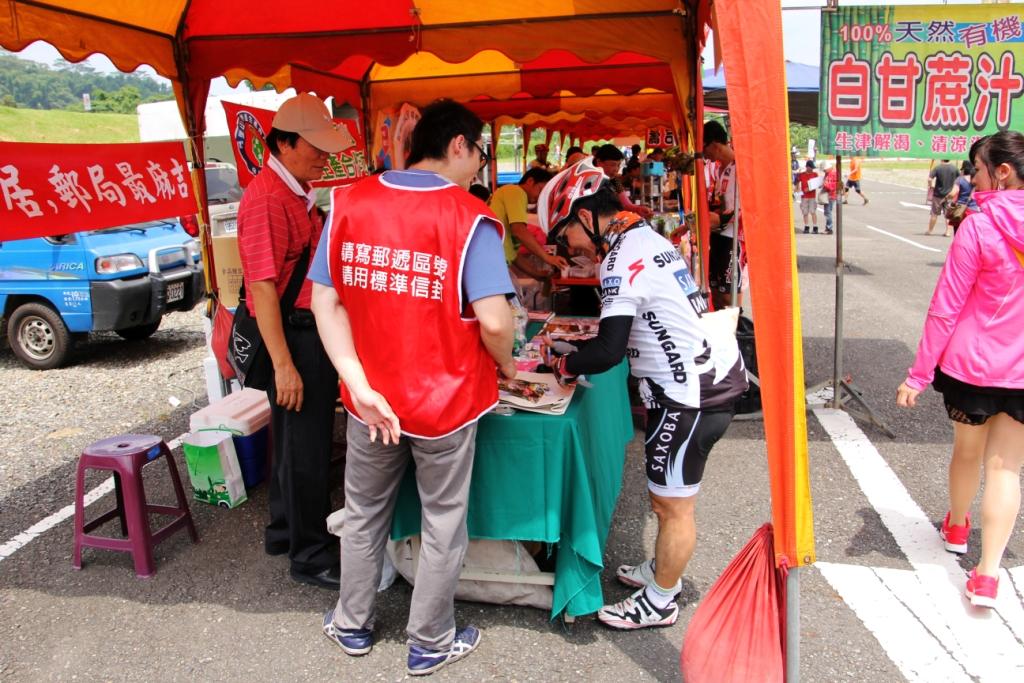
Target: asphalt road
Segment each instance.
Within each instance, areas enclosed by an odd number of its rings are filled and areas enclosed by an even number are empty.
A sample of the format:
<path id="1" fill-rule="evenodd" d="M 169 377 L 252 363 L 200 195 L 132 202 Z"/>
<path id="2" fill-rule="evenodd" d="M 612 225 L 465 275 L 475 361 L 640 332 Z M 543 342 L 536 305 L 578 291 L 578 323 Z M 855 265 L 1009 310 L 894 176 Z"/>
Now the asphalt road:
<path id="1" fill-rule="evenodd" d="M 84 571 L 71 571 L 72 523 L 65 520 L 0 562 L 0 677 L 21 681 L 52 680 L 211 681 L 402 680 L 405 661 L 404 621 L 411 589 L 401 581 L 379 597 L 379 643 L 367 658 L 349 659 L 319 633 L 322 615 L 335 601 L 330 592 L 291 583 L 285 559 L 266 557 L 260 547 L 267 499 L 260 488 L 247 504 L 230 511 L 192 504 L 202 543 L 194 546 L 180 533 L 157 547 L 158 574 L 150 580 L 137 580 L 126 555 L 86 549 Z M 934 283 L 950 240 L 923 236 L 928 211 L 899 202 L 923 203 L 922 191 L 866 181 L 870 206 L 853 199 L 845 214 L 845 370 L 897 437 L 891 440 L 865 424 L 861 428 L 929 519 L 938 523 L 946 509 L 946 474 L 952 431 L 936 393 L 927 391 L 913 413 L 896 409 L 893 396 L 911 361 Z M 586 616 L 571 625 L 550 622 L 546 613 L 534 609 L 458 603 L 457 618 L 482 628 L 484 643 L 469 658 L 434 676 L 440 680 L 591 681 L 634 680 L 679 681 L 679 648 L 697 604 L 736 553 L 770 514 L 763 430 L 760 422 L 736 422 L 712 453 L 698 507 L 699 545 L 685 576 L 681 619 L 670 629 L 629 633 L 610 632 Z M 817 420 L 809 414 L 808 433 L 818 559 L 827 563 L 910 570 L 910 562 Z M 882 645 L 817 568 L 802 571 L 801 676 L 804 681 L 898 681 L 906 678 Z M 40 465 L 0 490 L 0 545 L 71 502 L 77 445 L 41 438 L 35 442 Z M 797 235 L 807 385 L 832 376 L 835 237 Z M 646 502 L 640 437 L 628 449 L 625 478 L 606 551 L 605 598 L 619 600 L 629 593 L 615 583 L 611 568 L 651 554 L 656 525 Z M 156 403 L 118 430 L 155 432 L 170 440 L 186 430 L 189 408 Z M 18 425 L 20 409 L 35 414 L 48 400 L 61 371 L 50 371 L 4 400 L 3 425 Z M 77 439 L 84 443 L 110 435 L 110 409 L 104 400 L 76 401 Z M 137 363 L 150 362 L 162 344 L 180 354 L 180 339 L 157 334 Z M 1024 529 L 1018 523 L 1003 565 L 1016 566 L 1024 554 Z M 0 369 L 5 378 L 19 372 L 3 350 Z M 0 434 L 0 464 L 9 459 L 12 443 Z M 869 225 L 939 251 L 929 251 L 871 229 Z M 977 532 L 963 567 L 977 563 Z M 111 503 L 109 495 L 89 510 L 99 511 Z M 167 490 L 156 473 L 152 490 Z"/>

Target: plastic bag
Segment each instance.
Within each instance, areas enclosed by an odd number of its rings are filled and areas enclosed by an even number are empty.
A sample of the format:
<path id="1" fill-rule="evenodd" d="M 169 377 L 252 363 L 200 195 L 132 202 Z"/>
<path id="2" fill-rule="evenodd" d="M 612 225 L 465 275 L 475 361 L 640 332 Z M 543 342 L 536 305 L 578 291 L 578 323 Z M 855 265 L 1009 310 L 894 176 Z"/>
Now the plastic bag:
<path id="1" fill-rule="evenodd" d="M 234 314 L 218 300 L 215 306 L 210 344 L 212 352 L 217 362 L 220 373 L 224 380 L 234 379 L 236 374 L 228 358 L 228 350 L 232 332 Z"/>
<path id="2" fill-rule="evenodd" d="M 733 559 L 704 597 L 689 624 L 681 652 L 680 665 L 684 680 L 688 683 L 747 683 L 751 681 L 762 683 L 784 683 L 784 611 L 785 597 L 783 579 L 775 568 L 772 525 L 765 523 Z"/>

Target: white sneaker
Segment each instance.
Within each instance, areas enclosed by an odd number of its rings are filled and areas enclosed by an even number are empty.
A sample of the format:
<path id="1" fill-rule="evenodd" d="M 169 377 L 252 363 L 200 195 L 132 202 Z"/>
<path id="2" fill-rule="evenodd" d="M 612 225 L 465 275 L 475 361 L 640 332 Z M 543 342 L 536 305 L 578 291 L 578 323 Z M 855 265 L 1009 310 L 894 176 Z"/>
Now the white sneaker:
<path id="1" fill-rule="evenodd" d="M 644 587 L 655 582 L 655 575 L 653 567 L 654 559 L 649 559 L 637 565 L 620 565 L 616 571 L 616 576 L 619 581 L 624 584 L 631 587 Z M 674 589 L 676 598 L 681 592 L 681 579 L 676 582 Z"/>
<path id="2" fill-rule="evenodd" d="M 650 627 L 665 627 L 673 625 L 678 617 L 679 609 L 675 601 L 671 602 L 663 609 L 659 609 L 648 600 L 645 594 L 645 588 L 641 588 L 632 595 L 619 603 L 603 606 L 598 612 L 597 617 L 600 622 L 612 628 L 623 630 L 632 630 Z"/>

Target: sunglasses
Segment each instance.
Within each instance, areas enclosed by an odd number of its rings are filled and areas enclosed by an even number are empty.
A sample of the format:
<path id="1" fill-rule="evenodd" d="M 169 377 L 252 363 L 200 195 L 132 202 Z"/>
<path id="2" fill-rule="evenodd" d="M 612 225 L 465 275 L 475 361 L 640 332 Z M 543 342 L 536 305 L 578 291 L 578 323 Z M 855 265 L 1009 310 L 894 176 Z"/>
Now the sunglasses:
<path id="1" fill-rule="evenodd" d="M 480 156 L 480 166 L 481 168 L 485 166 L 490 163 L 491 159 L 490 155 L 476 142 L 469 143 L 479 152 Z"/>

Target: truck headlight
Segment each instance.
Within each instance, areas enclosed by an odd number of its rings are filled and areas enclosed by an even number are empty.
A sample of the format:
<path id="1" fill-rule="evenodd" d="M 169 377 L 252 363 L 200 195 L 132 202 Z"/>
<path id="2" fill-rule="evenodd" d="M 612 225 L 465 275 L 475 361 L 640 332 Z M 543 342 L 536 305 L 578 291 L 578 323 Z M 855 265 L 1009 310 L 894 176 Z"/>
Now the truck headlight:
<path id="1" fill-rule="evenodd" d="M 142 260 L 136 254 L 117 254 L 119 255 L 106 256 L 97 258 L 95 264 L 96 272 L 102 275 L 113 274 L 140 269 L 144 267 Z"/>

